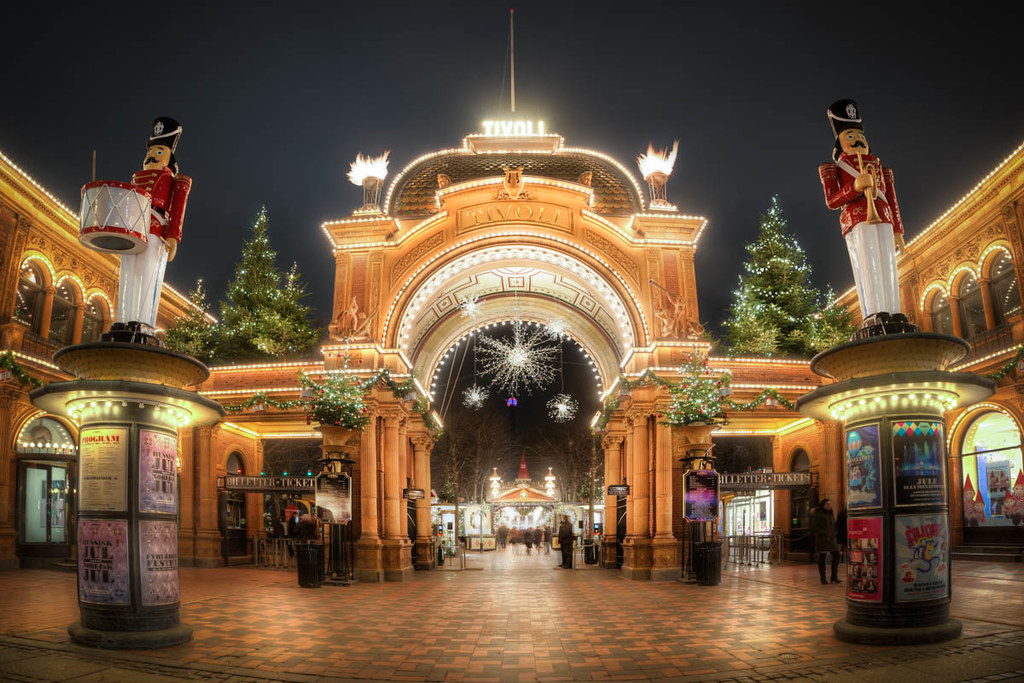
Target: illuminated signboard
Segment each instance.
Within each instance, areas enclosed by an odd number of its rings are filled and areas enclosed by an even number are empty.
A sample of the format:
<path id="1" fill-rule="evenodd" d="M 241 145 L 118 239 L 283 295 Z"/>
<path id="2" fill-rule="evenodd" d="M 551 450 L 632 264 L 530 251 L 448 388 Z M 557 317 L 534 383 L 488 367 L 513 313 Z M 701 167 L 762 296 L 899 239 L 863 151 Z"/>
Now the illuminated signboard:
<path id="1" fill-rule="evenodd" d="M 546 135 L 545 125 L 543 121 L 486 120 L 482 122 L 484 136 L 531 136 L 535 135 L 539 136 Z"/>

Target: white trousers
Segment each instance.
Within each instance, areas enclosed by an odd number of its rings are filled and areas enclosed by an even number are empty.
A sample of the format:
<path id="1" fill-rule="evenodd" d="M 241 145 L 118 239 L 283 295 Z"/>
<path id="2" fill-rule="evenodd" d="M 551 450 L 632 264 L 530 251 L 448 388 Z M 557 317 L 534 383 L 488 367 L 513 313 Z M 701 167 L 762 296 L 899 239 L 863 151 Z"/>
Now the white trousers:
<path id="1" fill-rule="evenodd" d="M 157 311 L 166 268 L 168 252 L 162 239 L 151 233 L 148 237 L 147 248 L 141 253 L 121 256 L 121 264 L 119 280 L 118 313 L 118 322 L 129 322 L 136 321 L 155 328 Z"/>
<path id="2" fill-rule="evenodd" d="M 893 226 L 889 223 L 870 224 L 862 222 L 854 226 L 845 237 L 852 266 L 863 319 L 880 312 L 900 313 L 899 292 Z"/>

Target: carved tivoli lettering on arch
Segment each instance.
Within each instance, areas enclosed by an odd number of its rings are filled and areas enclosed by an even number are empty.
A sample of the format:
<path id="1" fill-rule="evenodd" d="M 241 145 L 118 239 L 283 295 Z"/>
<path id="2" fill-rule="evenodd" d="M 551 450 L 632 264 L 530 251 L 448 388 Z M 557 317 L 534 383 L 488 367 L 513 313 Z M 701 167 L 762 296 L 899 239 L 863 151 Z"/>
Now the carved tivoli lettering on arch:
<path id="1" fill-rule="evenodd" d="M 457 213 L 455 230 L 457 235 L 490 225 L 511 222 L 543 224 L 547 227 L 566 232 L 572 232 L 572 214 L 570 210 L 562 206 L 537 202 L 526 203 L 505 201 L 468 206 Z"/>
<path id="2" fill-rule="evenodd" d="M 425 253 L 442 245 L 444 240 L 444 236 L 443 231 L 438 231 L 415 246 L 395 263 L 392 269 L 391 278 L 392 283 L 396 282 L 399 276 L 403 273 L 416 261 L 422 257 Z"/>
<path id="3" fill-rule="evenodd" d="M 635 262 L 624 252 L 610 240 L 588 228 L 585 232 L 585 238 L 586 242 L 595 246 L 612 258 L 612 260 L 628 274 L 634 282 L 639 282 L 639 268 Z"/>

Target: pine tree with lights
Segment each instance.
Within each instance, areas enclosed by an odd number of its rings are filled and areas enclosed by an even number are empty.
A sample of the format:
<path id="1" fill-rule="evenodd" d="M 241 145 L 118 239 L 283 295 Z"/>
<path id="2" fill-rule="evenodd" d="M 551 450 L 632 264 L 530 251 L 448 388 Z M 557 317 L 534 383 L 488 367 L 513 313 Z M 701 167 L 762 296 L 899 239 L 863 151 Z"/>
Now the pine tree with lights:
<path id="1" fill-rule="evenodd" d="M 729 340 L 732 353 L 769 356 L 786 355 L 808 356 L 814 353 L 826 334 L 816 320 L 821 321 L 820 310 L 823 298 L 811 281 L 811 268 L 802 249 L 794 236 L 790 233 L 777 196 L 773 196 L 768 211 L 760 216 L 761 228 L 757 241 L 746 245 L 750 259 L 746 260 L 727 323 Z M 836 322 L 831 312 L 827 321 Z"/>
<path id="2" fill-rule="evenodd" d="M 226 301 L 221 303 L 222 336 L 219 356 L 225 360 L 288 358 L 306 353 L 314 347 L 319 337 L 319 331 L 307 318 L 310 308 L 299 303 L 306 293 L 295 266 L 285 275 L 276 266 L 276 252 L 271 248 L 268 235 L 268 217 L 264 206 L 254 221 L 252 238 L 243 245 L 241 261 L 236 265 L 234 278 L 228 286 Z"/>
<path id="3" fill-rule="evenodd" d="M 667 412 L 661 415 L 663 423 L 673 426 L 683 426 L 695 424 L 713 425 L 725 423 L 728 417 L 723 389 L 729 385 L 731 378 L 729 374 L 717 375 L 709 368 L 707 357 L 700 353 L 686 354 L 679 370 L 679 381 L 671 384 L 669 388 L 672 395 L 672 402 Z"/>
<path id="4" fill-rule="evenodd" d="M 359 430 L 363 430 L 371 419 L 363 399 L 370 387 L 365 386 L 356 376 L 346 373 L 328 375 L 321 384 L 306 375 L 302 375 L 300 379 L 303 386 L 312 396 L 308 410 L 310 417 L 323 425 L 330 425 Z"/>
<path id="5" fill-rule="evenodd" d="M 195 287 L 189 294 L 190 307 L 185 316 L 168 328 L 165 337 L 165 343 L 168 349 L 189 355 L 205 363 L 213 359 L 218 343 L 218 326 L 206 318 L 209 308 L 202 279 L 198 279 Z"/>

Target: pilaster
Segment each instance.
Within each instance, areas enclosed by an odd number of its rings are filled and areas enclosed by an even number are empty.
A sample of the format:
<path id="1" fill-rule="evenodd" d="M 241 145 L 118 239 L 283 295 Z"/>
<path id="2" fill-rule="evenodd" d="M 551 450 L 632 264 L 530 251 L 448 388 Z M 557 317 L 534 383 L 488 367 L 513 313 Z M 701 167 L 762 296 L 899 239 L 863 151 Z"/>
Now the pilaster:
<path id="1" fill-rule="evenodd" d="M 416 509 L 416 522 L 417 536 L 415 540 L 417 553 L 416 569 L 430 569 L 434 567 L 433 537 L 431 523 L 430 493 L 431 489 L 430 468 L 430 456 L 434 441 L 427 433 L 418 433 L 411 438 L 414 450 L 414 487 L 424 490 L 424 498 L 415 501 Z"/>
<path id="2" fill-rule="evenodd" d="M 650 580 L 652 571 L 653 561 L 652 542 L 650 536 L 650 479 L 649 464 L 650 460 L 648 427 L 647 420 L 650 410 L 634 404 L 627 417 L 631 425 L 630 470 L 630 493 L 631 503 L 628 507 L 628 515 L 632 523 L 623 544 L 624 556 L 622 575 L 627 578 L 635 580 Z"/>

